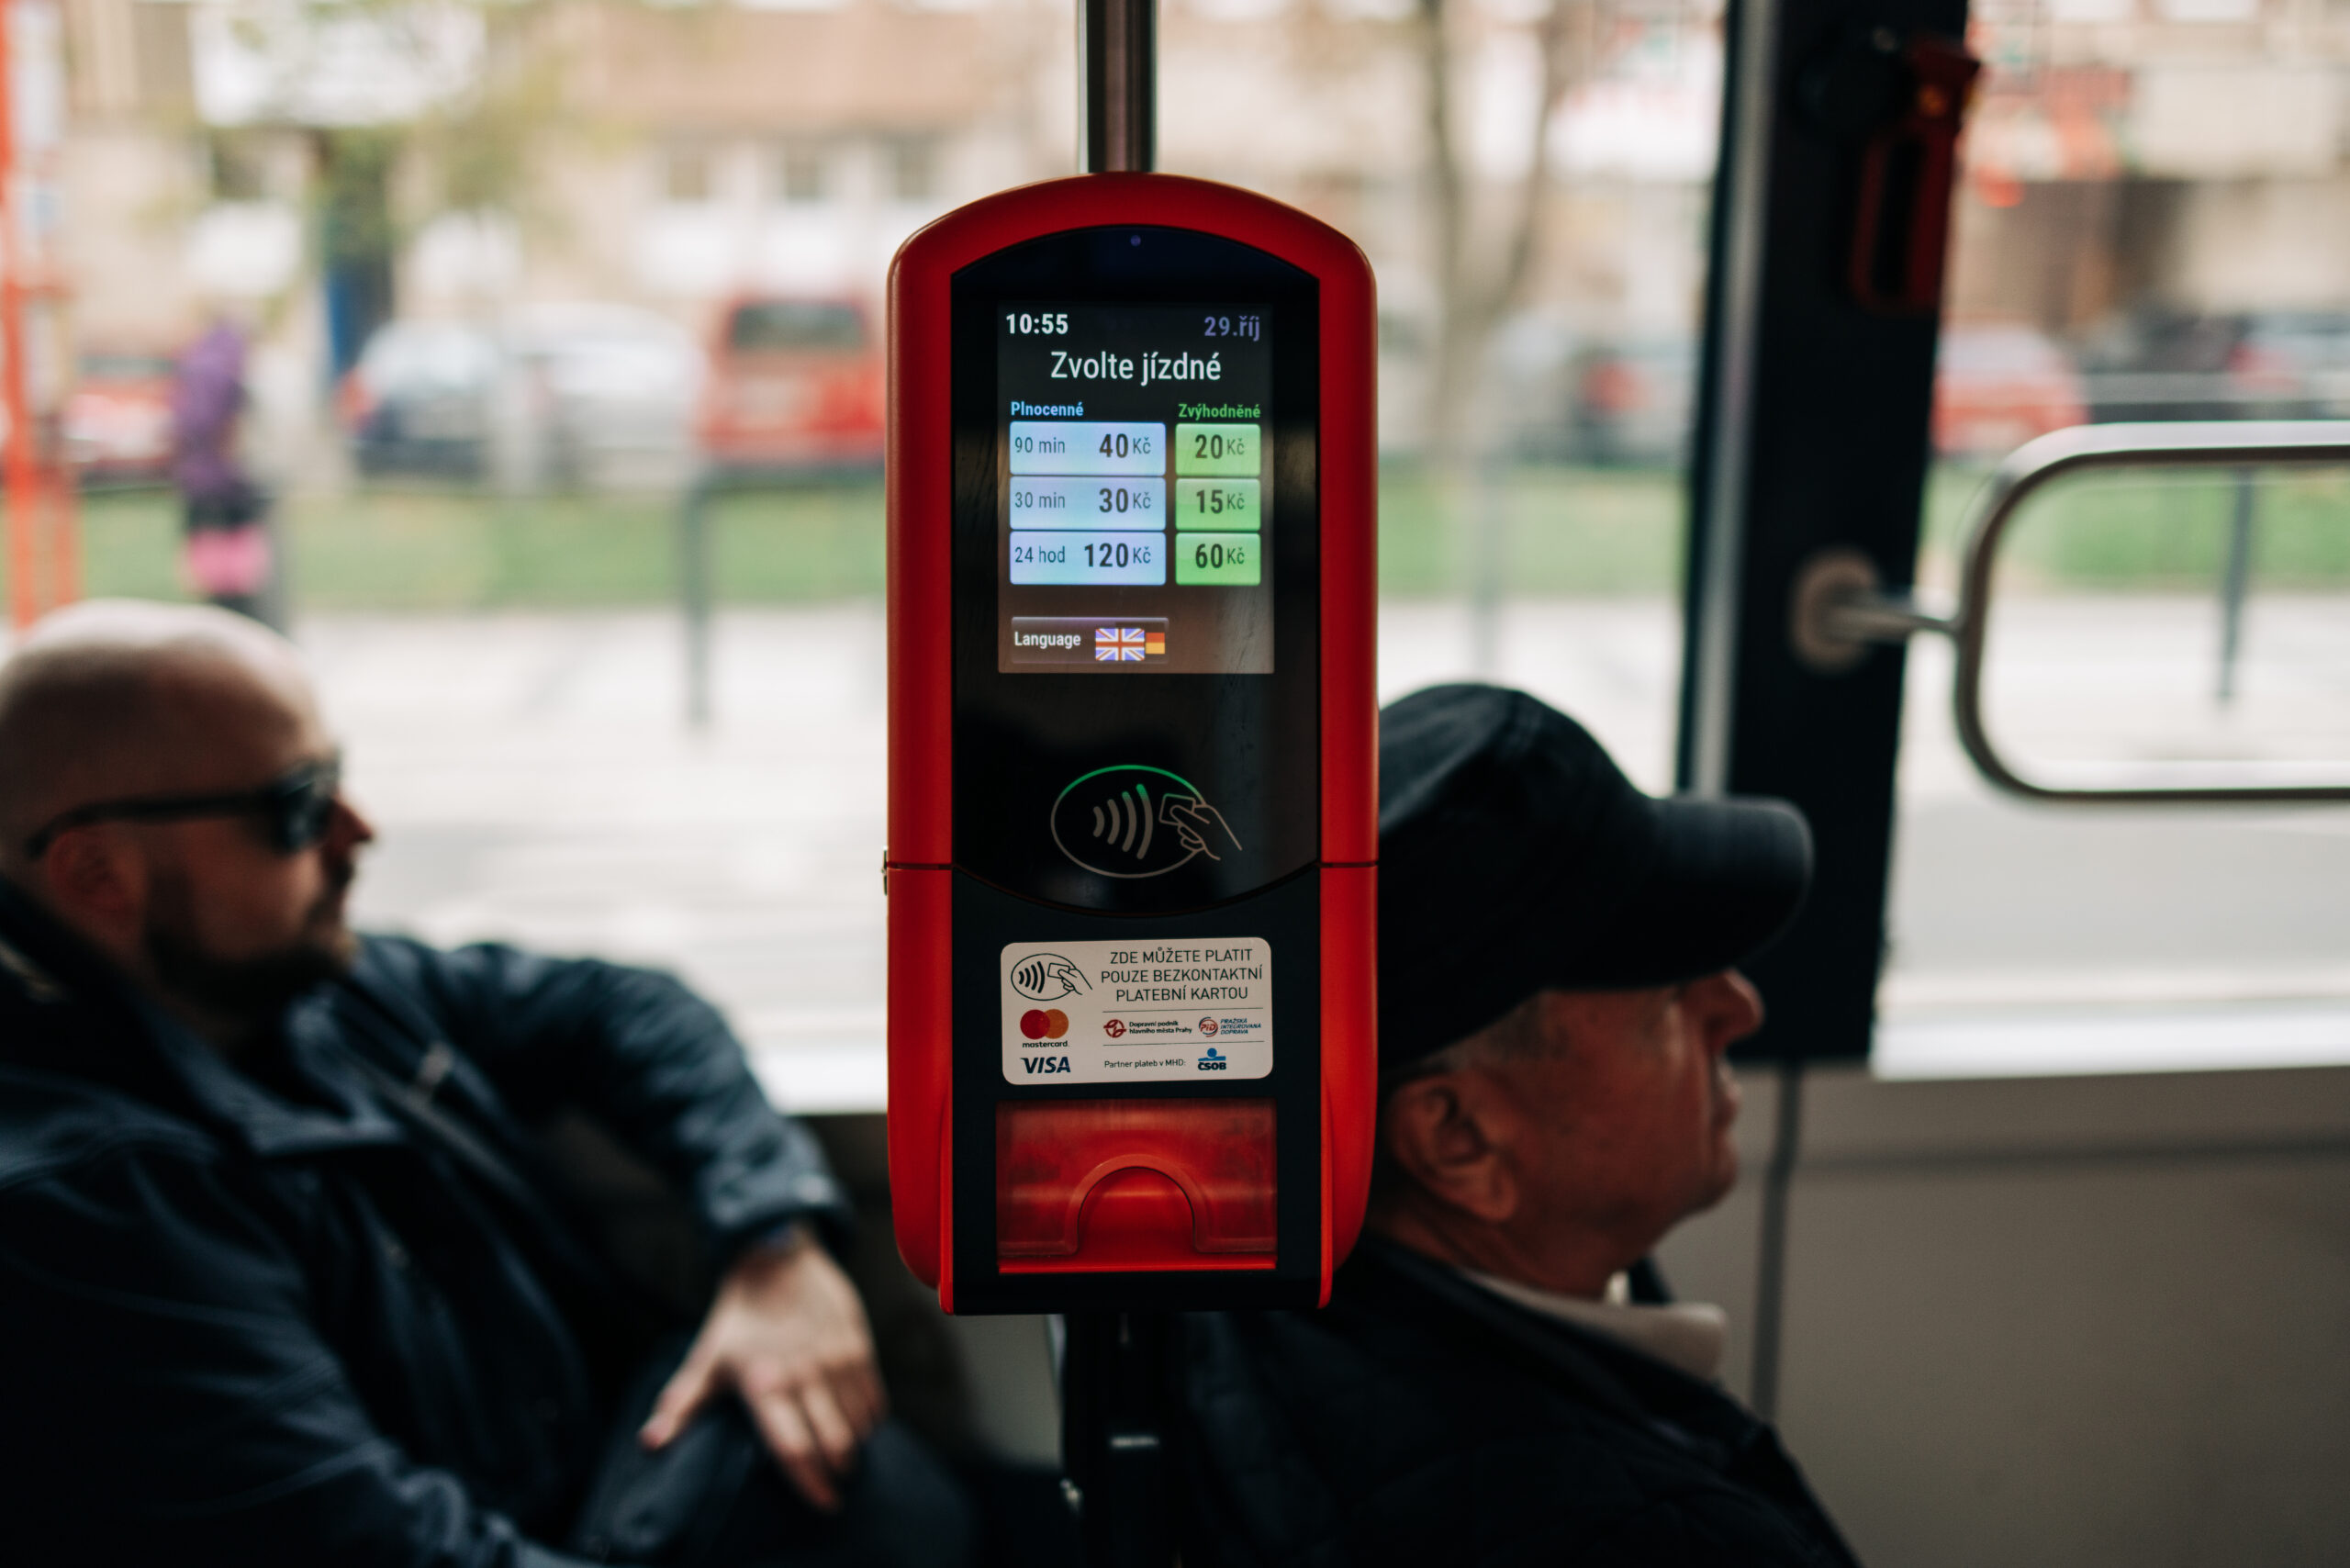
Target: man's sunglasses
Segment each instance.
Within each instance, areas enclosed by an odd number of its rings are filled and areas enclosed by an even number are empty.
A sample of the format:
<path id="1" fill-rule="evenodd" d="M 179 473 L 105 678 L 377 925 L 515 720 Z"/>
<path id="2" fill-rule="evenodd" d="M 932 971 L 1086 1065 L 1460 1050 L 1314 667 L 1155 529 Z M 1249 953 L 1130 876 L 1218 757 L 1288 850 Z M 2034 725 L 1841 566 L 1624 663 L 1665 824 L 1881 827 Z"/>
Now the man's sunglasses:
<path id="1" fill-rule="evenodd" d="M 105 821 L 160 822 L 221 816 L 252 815 L 263 820 L 274 849 L 289 856 L 319 843 L 332 820 L 341 781 L 340 758 L 305 764 L 260 789 L 238 792 L 124 798 L 76 807 L 54 817 L 26 843 L 27 857 L 38 860 L 62 834 L 73 828 Z"/>

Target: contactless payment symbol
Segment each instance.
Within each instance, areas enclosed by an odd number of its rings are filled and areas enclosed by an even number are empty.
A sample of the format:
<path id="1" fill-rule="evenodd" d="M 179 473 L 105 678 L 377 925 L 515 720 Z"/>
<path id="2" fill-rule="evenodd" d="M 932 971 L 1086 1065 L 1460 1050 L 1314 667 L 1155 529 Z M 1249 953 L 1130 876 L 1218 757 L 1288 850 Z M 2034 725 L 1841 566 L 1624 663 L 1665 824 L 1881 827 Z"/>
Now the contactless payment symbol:
<path id="1" fill-rule="evenodd" d="M 1142 765 L 1119 765 L 1088 772 L 1067 786 L 1054 802 L 1048 823 L 1056 845 L 1075 865 L 1099 875 L 1125 879 L 1149 879 L 1173 871 L 1203 854 L 1214 860 L 1243 847 L 1225 820 L 1196 786 L 1169 770 Z"/>
<path id="2" fill-rule="evenodd" d="M 1045 953 L 1026 958 L 1012 970 L 1011 982 L 1020 995 L 1033 1001 L 1055 1001 L 1091 988 L 1074 961 L 1058 954 Z"/>

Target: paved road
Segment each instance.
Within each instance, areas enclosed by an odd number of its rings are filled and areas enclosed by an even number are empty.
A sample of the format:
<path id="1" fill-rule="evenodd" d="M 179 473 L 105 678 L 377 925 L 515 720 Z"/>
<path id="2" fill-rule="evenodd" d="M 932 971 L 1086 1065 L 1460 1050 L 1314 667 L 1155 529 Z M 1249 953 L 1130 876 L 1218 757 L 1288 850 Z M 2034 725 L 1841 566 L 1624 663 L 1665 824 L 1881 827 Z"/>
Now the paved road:
<path id="1" fill-rule="evenodd" d="M 878 606 L 725 614 L 717 628 L 715 724 L 696 735 L 680 723 L 680 644 L 674 619 L 660 612 L 450 618 L 312 618 L 300 629 L 350 752 L 352 778 L 384 834 L 360 885 L 361 917 L 445 942 L 490 937 L 673 966 L 729 1009 L 780 1101 L 806 1110 L 877 1108 L 882 1082 L 882 637 Z M 1948 655 L 1937 647 L 1914 659 L 1881 1067 L 1896 1071 L 2047 1070 L 2140 1056 L 2188 1066 L 2217 1054 L 2280 1060 L 2350 1058 L 2350 811 L 2090 813 L 2015 804 L 1989 793 L 1958 753 L 1947 716 Z M 2023 600 L 2001 628 L 1992 717 L 2002 736 L 2045 763 L 2178 755 L 2297 757 L 2350 754 L 2350 605 L 2337 599 L 2259 605 L 2234 708 L 2210 704 L 2209 607 L 2194 600 Z M 1667 782 L 1678 651 L 1673 613 L 1660 602 L 1610 600 L 1514 605 L 1499 629 L 1499 672 L 1584 718 L 1646 788 Z M 1469 673 L 1468 617 L 1452 605 L 1393 604 L 1382 612 L 1382 694 Z"/>

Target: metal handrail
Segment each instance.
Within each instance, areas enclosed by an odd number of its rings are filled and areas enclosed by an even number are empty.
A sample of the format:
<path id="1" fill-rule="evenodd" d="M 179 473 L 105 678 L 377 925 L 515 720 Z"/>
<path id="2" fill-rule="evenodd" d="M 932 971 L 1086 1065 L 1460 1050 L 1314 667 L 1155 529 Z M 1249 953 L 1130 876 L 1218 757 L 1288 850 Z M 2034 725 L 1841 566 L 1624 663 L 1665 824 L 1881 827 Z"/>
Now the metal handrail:
<path id="1" fill-rule="evenodd" d="M 2132 772 L 2172 772 L 2178 783 L 2073 787 L 2028 778 L 1998 753 L 1983 716 L 1982 692 L 1994 570 L 1998 546 L 2026 500 L 2056 479 L 2098 468 L 2275 466 L 2318 464 L 2350 466 L 2350 420 L 2128 422 L 2075 427 L 2043 435 L 2017 449 L 1999 464 L 1975 503 L 1976 513 L 1964 550 L 1958 603 L 1947 615 L 1919 609 L 1911 599 L 1852 581 L 1850 552 L 1823 554 L 1806 572 L 1837 578 L 1830 591 L 1807 593 L 1798 585 L 1795 637 L 1799 651 L 1904 641 L 1919 631 L 1944 632 L 1956 644 L 1953 716 L 1960 745 L 1979 772 L 1995 786 L 2027 799 L 2074 804 L 2305 803 L 2350 801 L 2350 781 L 2321 782 L 2307 777 L 2322 766 L 2339 777 L 2340 765 L 2212 763 L 2132 765 Z M 1838 667 L 1816 657 L 1814 667 Z"/>

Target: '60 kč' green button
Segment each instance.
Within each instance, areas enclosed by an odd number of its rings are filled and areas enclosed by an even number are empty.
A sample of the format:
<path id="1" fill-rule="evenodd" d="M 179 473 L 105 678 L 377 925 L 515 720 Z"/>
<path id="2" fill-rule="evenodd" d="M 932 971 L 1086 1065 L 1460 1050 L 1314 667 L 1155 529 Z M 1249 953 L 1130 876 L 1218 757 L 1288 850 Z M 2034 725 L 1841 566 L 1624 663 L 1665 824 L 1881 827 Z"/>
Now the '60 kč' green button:
<path id="1" fill-rule="evenodd" d="M 1258 586 L 1260 581 L 1261 542 L 1256 535 L 1245 534 L 1184 532 L 1176 535 L 1176 581 L 1179 586 Z"/>

